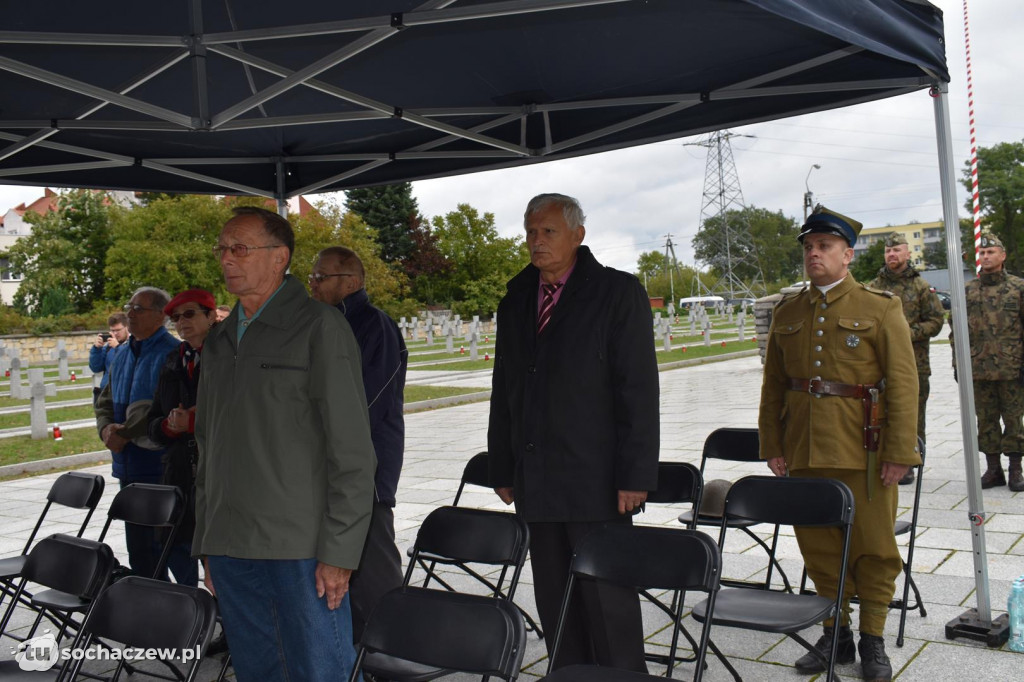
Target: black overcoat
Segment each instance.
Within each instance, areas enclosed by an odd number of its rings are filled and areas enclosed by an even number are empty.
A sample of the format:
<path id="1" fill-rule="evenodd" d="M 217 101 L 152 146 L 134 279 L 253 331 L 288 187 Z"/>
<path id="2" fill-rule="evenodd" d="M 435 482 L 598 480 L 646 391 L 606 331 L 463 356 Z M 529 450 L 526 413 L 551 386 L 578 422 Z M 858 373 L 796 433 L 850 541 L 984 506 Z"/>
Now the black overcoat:
<path id="1" fill-rule="evenodd" d="M 655 490 L 659 449 L 659 382 L 653 335 L 653 324 L 648 295 L 635 276 L 599 264 L 586 246 L 580 246 L 573 271 L 544 331 L 538 336 L 536 329 L 539 270 L 530 264 L 508 283 L 507 292 L 498 309 L 498 326 L 488 437 L 491 484 L 496 487 L 514 486 L 517 511 L 529 521 L 598 521 L 617 518 L 617 490 Z"/>

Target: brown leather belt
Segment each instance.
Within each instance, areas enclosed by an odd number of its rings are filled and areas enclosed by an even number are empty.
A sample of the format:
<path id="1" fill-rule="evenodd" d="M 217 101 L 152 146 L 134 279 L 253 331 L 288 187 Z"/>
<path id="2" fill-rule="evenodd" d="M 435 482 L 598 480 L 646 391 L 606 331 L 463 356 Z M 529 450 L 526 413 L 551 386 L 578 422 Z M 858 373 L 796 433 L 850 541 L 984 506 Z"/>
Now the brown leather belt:
<path id="1" fill-rule="evenodd" d="M 884 389 L 884 383 L 874 384 L 848 384 L 820 379 L 820 378 L 805 379 L 789 378 L 788 383 L 788 389 L 796 391 L 805 392 L 815 395 L 826 395 L 864 399 L 868 399 L 870 389 Z"/>

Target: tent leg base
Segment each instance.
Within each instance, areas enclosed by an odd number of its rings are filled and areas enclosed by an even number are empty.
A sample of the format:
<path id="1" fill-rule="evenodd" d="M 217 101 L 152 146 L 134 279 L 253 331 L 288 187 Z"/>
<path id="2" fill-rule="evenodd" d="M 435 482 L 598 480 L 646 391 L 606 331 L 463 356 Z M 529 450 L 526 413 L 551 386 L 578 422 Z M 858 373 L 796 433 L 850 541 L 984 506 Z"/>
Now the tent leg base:
<path id="1" fill-rule="evenodd" d="M 1009 619 L 1007 614 L 1003 614 L 991 621 L 986 621 L 979 618 L 977 609 L 972 608 L 947 623 L 945 627 L 945 635 L 947 639 L 954 639 L 960 637 L 985 642 L 988 647 L 998 648 L 1008 641 L 1009 633 Z"/>

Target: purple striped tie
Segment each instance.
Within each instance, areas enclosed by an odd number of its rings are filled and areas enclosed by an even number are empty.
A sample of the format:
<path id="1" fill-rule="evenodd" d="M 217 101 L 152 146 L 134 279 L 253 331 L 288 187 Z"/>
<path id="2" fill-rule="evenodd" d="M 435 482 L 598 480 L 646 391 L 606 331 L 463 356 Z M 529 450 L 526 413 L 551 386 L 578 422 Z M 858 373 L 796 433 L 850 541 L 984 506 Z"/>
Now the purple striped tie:
<path id="1" fill-rule="evenodd" d="M 542 284 L 543 296 L 541 306 L 539 310 L 537 326 L 538 334 L 540 334 L 550 320 L 553 311 L 554 303 L 554 295 L 563 284 L 560 282 L 555 284 Z"/>

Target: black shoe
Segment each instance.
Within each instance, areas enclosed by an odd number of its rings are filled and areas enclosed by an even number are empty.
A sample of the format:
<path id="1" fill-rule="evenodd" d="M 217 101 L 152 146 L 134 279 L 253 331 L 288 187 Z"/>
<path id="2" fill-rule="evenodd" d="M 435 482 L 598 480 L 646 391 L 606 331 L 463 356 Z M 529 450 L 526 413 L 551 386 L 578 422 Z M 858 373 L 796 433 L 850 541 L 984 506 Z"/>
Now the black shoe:
<path id="1" fill-rule="evenodd" d="M 1001 467 L 997 469 L 989 468 L 981 477 L 981 489 L 987 489 L 1006 485 L 1006 480 L 1004 472 Z"/>
<path id="2" fill-rule="evenodd" d="M 907 485 L 912 484 L 915 480 L 915 471 L 913 467 L 909 467 L 905 475 L 899 480 L 898 485 Z"/>
<path id="3" fill-rule="evenodd" d="M 221 634 L 215 637 L 210 643 L 207 648 L 206 653 L 207 656 L 215 655 L 229 651 L 228 644 L 225 634 L 222 631 Z"/>
<path id="4" fill-rule="evenodd" d="M 1010 467 L 1009 472 L 1009 489 L 1014 492 L 1019 492 L 1024 491 L 1024 472 L 1019 468 Z"/>
<path id="5" fill-rule="evenodd" d="M 852 632 L 849 626 L 840 627 L 836 658 L 836 663 L 852 663 L 855 659 L 855 649 Z M 805 673 L 814 673 L 826 671 L 827 667 L 825 663 L 809 651 L 795 662 L 795 666 L 798 671 Z M 823 635 L 819 638 L 814 647 L 826 661 L 830 653 L 833 629 L 825 626 Z"/>
<path id="6" fill-rule="evenodd" d="M 885 654 L 884 638 L 877 636 L 869 635 L 861 633 L 858 648 L 861 660 L 862 672 L 865 682 L 890 682 L 892 678 L 892 669 L 889 657 Z"/>

